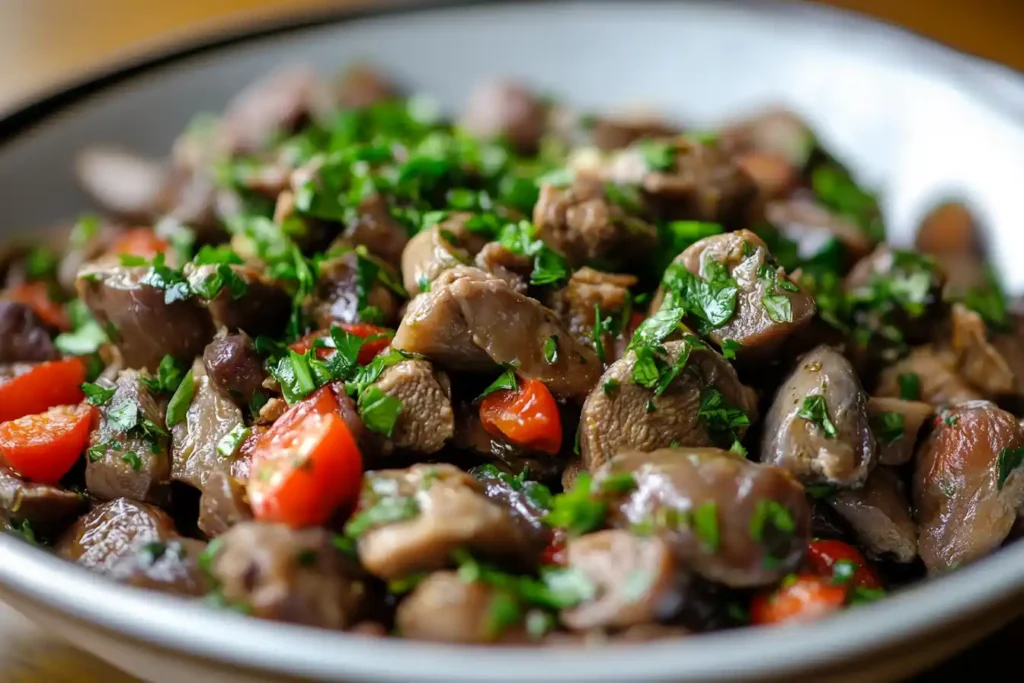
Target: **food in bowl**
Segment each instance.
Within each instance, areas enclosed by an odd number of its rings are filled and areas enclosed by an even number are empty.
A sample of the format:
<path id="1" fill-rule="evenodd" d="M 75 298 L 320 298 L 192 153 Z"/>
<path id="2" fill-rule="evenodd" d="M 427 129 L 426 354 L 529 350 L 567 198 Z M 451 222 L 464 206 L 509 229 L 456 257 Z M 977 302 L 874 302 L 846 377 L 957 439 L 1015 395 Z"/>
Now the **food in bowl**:
<path id="1" fill-rule="evenodd" d="M 76 172 L 103 215 L 83 217 L 59 240 L 6 245 L 0 318 L 0 513 L 10 529 L 67 559 L 128 585 L 179 594 L 259 617 L 354 632 L 466 644 L 576 644 L 642 640 L 823 617 L 981 558 L 1015 537 L 1024 495 L 1020 323 L 987 265 L 980 230 L 964 204 L 943 203 L 922 222 L 913 251 L 888 244 L 878 202 L 794 113 L 774 110 L 699 132 L 658 116 L 578 113 L 519 84 L 497 80 L 479 87 L 454 121 L 369 67 L 358 66 L 331 83 L 304 69 L 282 70 L 238 95 L 221 116 L 196 119 L 161 163 L 103 146 L 82 151 Z"/>

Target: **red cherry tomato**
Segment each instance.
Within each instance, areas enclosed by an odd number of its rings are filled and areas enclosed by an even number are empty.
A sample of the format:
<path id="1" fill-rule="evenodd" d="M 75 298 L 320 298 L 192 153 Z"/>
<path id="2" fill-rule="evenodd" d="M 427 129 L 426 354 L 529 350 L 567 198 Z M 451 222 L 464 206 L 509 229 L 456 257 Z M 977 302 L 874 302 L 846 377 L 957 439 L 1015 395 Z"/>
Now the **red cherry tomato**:
<path id="1" fill-rule="evenodd" d="M 551 454 L 557 454 L 561 448 L 562 438 L 562 428 L 558 406 L 549 390 L 539 379 L 520 380 L 515 390 L 500 390 L 490 394 L 481 401 L 479 412 L 482 425 L 492 434 L 503 436 L 515 444 Z"/>
<path id="2" fill-rule="evenodd" d="M 795 575 L 784 581 L 782 586 L 772 593 L 759 595 L 754 598 L 750 611 L 751 623 L 758 625 L 776 624 L 791 621 L 816 619 L 841 609 L 846 601 L 846 587 L 833 585 L 830 580 L 823 577 L 810 575 Z"/>
<path id="3" fill-rule="evenodd" d="M 809 544 L 806 559 L 806 565 L 810 572 L 818 576 L 834 579 L 834 583 L 847 584 L 852 587 L 875 589 L 881 588 L 882 584 L 877 574 L 868 561 L 859 551 L 849 544 L 836 540 L 816 540 Z"/>

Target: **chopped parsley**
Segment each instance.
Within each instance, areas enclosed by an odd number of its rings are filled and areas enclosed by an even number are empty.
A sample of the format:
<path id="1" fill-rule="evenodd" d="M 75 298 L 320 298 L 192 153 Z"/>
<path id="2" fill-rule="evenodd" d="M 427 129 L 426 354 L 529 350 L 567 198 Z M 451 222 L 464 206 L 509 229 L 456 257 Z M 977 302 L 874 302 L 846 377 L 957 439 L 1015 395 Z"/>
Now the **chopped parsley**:
<path id="1" fill-rule="evenodd" d="M 231 300 L 236 300 L 244 296 L 248 290 L 248 283 L 227 263 L 217 263 L 212 273 L 191 285 L 193 291 L 199 296 L 208 300 L 213 299 L 219 295 L 221 291 L 226 289 L 230 294 Z"/>
<path id="2" fill-rule="evenodd" d="M 551 335 L 545 342 L 543 348 L 544 357 L 547 363 L 552 365 L 558 362 L 558 339 L 557 335 Z"/>
<path id="3" fill-rule="evenodd" d="M 567 280 L 570 274 L 570 269 L 564 257 L 550 248 L 536 236 L 537 230 L 533 224 L 526 220 L 504 226 L 498 238 L 498 242 L 511 252 L 533 258 L 533 267 L 530 282 L 534 286 L 549 285 L 557 285 Z"/>
<path id="4" fill-rule="evenodd" d="M 736 340 L 727 338 L 722 340 L 721 345 L 721 352 L 723 357 L 728 360 L 732 360 L 736 358 L 738 351 L 742 348 L 742 344 Z"/>
<path id="5" fill-rule="evenodd" d="M 602 364 L 606 362 L 606 355 L 604 345 L 604 336 L 608 327 L 613 323 L 611 317 L 603 317 L 600 307 L 596 302 L 594 305 L 594 324 L 591 330 L 590 335 L 592 345 L 599 360 Z"/>
<path id="6" fill-rule="evenodd" d="M 158 366 L 156 377 L 142 377 L 141 381 L 143 385 L 156 394 L 173 394 L 180 385 L 184 376 L 185 372 L 173 356 L 165 355 Z"/>
<path id="7" fill-rule="evenodd" d="M 891 444 L 902 438 L 905 433 L 905 418 L 903 414 L 896 412 L 885 411 L 876 415 L 875 420 L 875 428 L 876 434 L 881 442 L 886 445 Z"/>
<path id="8" fill-rule="evenodd" d="M 402 402 L 398 399 L 387 394 L 376 385 L 371 385 L 359 394 L 357 404 L 360 415 L 367 428 L 391 438 L 399 416 L 403 408 Z"/>
<path id="9" fill-rule="evenodd" d="M 698 330 L 702 335 L 722 327 L 734 316 L 739 287 L 724 265 L 715 261 L 707 261 L 704 266 L 705 277 L 699 277 L 679 264 L 670 265 L 663 276 L 663 284 L 666 290 L 666 297 L 661 310 L 670 309 L 681 309 L 698 321 Z"/>
<path id="10" fill-rule="evenodd" d="M 610 474 L 601 480 L 600 487 L 601 491 L 607 493 L 627 493 L 636 489 L 637 485 L 632 473 L 614 473 Z"/>
<path id="11" fill-rule="evenodd" d="M 1012 472 L 1024 463 L 1024 447 L 1012 448 L 1005 447 L 1000 450 L 997 459 L 997 489 L 1001 490 Z"/>
<path id="12" fill-rule="evenodd" d="M 759 499 L 750 520 L 749 530 L 751 538 L 759 542 L 766 541 L 766 532 L 774 531 L 779 534 L 790 535 L 795 531 L 795 522 L 789 511 L 777 501 L 768 499 Z"/>
<path id="13" fill-rule="evenodd" d="M 828 162 L 813 168 L 811 179 L 811 186 L 818 201 L 831 210 L 851 221 L 861 229 L 868 238 L 875 242 L 882 242 L 885 238 L 885 230 L 877 198 L 871 193 L 860 187 L 849 172 L 839 164 L 834 162 Z"/>
<path id="14" fill-rule="evenodd" d="M 604 524 L 608 504 L 592 497 L 592 478 L 587 472 L 580 472 L 573 488 L 553 497 L 550 511 L 544 518 L 544 522 L 550 526 L 565 529 L 572 535 L 580 535 L 599 528 Z"/>
<path id="15" fill-rule="evenodd" d="M 705 501 L 691 510 L 692 523 L 694 532 L 708 552 L 716 552 L 720 544 L 720 534 L 719 530 L 717 504 L 713 501 Z"/>
<path id="16" fill-rule="evenodd" d="M 659 245 L 658 252 L 653 256 L 655 272 L 664 272 L 675 257 L 690 246 L 703 238 L 720 234 L 724 232 L 724 228 L 717 223 L 694 221 L 671 221 L 664 223 L 658 224 Z"/>
<path id="17" fill-rule="evenodd" d="M 675 165 L 676 150 L 671 143 L 654 140 L 648 140 L 644 139 L 635 144 L 648 168 L 653 171 L 671 171 Z"/>
<path id="18" fill-rule="evenodd" d="M 846 585 L 852 580 L 859 568 L 858 564 L 852 560 L 846 559 L 839 559 L 832 566 L 833 572 L 832 581 L 833 585 Z"/>
<path id="19" fill-rule="evenodd" d="M 616 391 L 618 389 L 619 383 L 615 378 L 609 378 L 603 382 L 602 387 L 603 392 L 606 396 L 611 397 Z"/>
<path id="20" fill-rule="evenodd" d="M 158 253 L 154 258 L 147 273 L 140 281 L 145 284 L 164 291 L 164 302 L 168 305 L 188 299 L 192 293 L 190 286 L 181 271 L 167 266 L 165 262 L 165 257 L 164 253 Z"/>
<path id="21" fill-rule="evenodd" d="M 28 519 L 17 520 L 13 519 L 7 522 L 8 529 L 15 534 L 19 535 L 22 539 L 31 544 L 36 545 L 38 544 L 37 536 L 31 523 Z"/>
<path id="22" fill-rule="evenodd" d="M 837 437 L 838 431 L 829 416 L 825 397 L 819 394 L 805 397 L 797 416 L 818 426 L 823 432 L 827 438 L 833 439 Z"/>
<path id="23" fill-rule="evenodd" d="M 172 427 L 183 421 L 190 406 L 195 392 L 195 385 L 191 368 L 185 375 L 168 403 L 165 421 L 168 427 Z"/>
<path id="24" fill-rule="evenodd" d="M 414 497 L 384 496 L 371 506 L 356 513 L 347 523 L 344 530 L 346 536 L 353 539 L 357 539 L 370 529 L 381 525 L 413 518 L 420 514 L 420 506 Z"/>
<path id="25" fill-rule="evenodd" d="M 750 418 L 744 411 L 729 405 L 724 396 L 716 387 L 709 385 L 702 388 L 698 417 L 702 420 L 709 432 L 719 440 L 724 439 L 726 443 L 737 441 L 737 431 L 750 425 Z"/>
<path id="26" fill-rule="evenodd" d="M 999 281 L 990 265 L 986 264 L 985 269 L 985 282 L 983 286 L 969 288 L 965 291 L 961 300 L 964 305 L 977 313 L 992 330 L 1005 331 L 1011 328 L 1005 294 Z"/>
<path id="27" fill-rule="evenodd" d="M 239 423 L 223 436 L 218 442 L 216 446 L 217 453 L 224 457 L 233 457 L 245 440 L 251 433 L 251 429 L 245 426 L 244 423 Z"/>
<path id="28" fill-rule="evenodd" d="M 139 455 L 133 451 L 128 451 L 122 454 L 121 459 L 125 463 L 129 464 L 134 471 L 140 471 L 142 466 L 142 461 Z"/>
<path id="29" fill-rule="evenodd" d="M 113 397 L 116 392 L 116 387 L 107 387 L 87 382 L 82 384 L 81 388 L 86 397 L 86 401 L 92 405 L 99 407 L 107 404 Z"/>
<path id="30" fill-rule="evenodd" d="M 919 400 L 920 396 L 920 380 L 918 375 L 914 373 L 905 373 L 899 375 L 897 379 L 899 390 L 899 396 L 902 400 L 913 401 Z"/>
<path id="31" fill-rule="evenodd" d="M 478 401 L 498 391 L 516 391 L 518 387 L 517 379 L 514 368 L 510 367 L 504 370 L 476 399 Z"/>

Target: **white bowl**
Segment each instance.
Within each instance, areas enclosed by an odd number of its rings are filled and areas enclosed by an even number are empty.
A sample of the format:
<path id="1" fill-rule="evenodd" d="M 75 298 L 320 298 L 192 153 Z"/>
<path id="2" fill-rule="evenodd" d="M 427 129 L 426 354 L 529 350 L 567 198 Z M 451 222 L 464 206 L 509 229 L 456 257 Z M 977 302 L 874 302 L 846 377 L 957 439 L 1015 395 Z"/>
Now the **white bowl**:
<path id="1" fill-rule="evenodd" d="M 1020 184 L 1024 177 L 1024 79 L 1017 73 L 954 52 L 899 30 L 852 15 L 806 5 L 724 2 L 621 2 L 444 2 L 326 13 L 220 36 L 165 54 L 154 55 L 43 98 L 0 120 L 0 202 L 4 236 L 64 219 L 87 207 L 71 175 L 73 155 L 89 143 L 114 142 L 151 154 L 162 154 L 195 112 L 219 109 L 239 88 L 278 66 L 307 62 L 329 71 L 353 59 L 368 59 L 454 110 L 476 82 L 495 74 L 520 78 L 577 104 L 609 108 L 625 101 L 649 101 L 699 127 L 769 104 L 787 105 L 808 117 L 825 143 L 882 193 L 893 241 L 906 243 L 922 214 L 936 199 L 952 194 L 966 197 L 988 228 L 994 262 L 1011 291 L 1024 292 L 1024 270 L 1014 267 L 1022 246 Z M 162 682 L 318 680 L 425 682 L 621 681 L 892 680 L 908 675 L 953 654 L 1021 613 L 1024 599 L 1024 544 L 1011 545 L 985 560 L 882 601 L 808 625 L 746 630 L 591 651 L 451 647 L 388 639 L 377 640 L 244 618 L 158 594 L 122 587 L 0 534 L 0 597 L 51 631 L 145 679 Z"/>

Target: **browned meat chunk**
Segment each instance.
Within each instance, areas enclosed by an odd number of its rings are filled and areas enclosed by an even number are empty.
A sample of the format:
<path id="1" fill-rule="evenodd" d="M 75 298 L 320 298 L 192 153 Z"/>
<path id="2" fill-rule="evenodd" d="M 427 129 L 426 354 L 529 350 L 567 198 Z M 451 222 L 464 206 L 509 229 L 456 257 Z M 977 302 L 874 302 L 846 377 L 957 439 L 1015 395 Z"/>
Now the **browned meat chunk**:
<path id="1" fill-rule="evenodd" d="M 913 349 L 905 358 L 883 369 L 880 375 L 875 394 L 884 397 L 897 397 L 922 401 L 937 406 L 952 404 L 984 398 L 980 392 L 971 386 L 958 374 L 955 355 L 949 350 L 935 348 L 931 346 L 922 346 Z"/>
<path id="2" fill-rule="evenodd" d="M 181 539 L 171 517 L 155 506 L 123 498 L 118 498 L 98 506 L 77 520 L 58 540 L 55 549 L 59 556 L 93 570 L 108 573 L 124 558 L 133 556 L 147 544 L 155 542 L 167 542 Z"/>
<path id="3" fill-rule="evenodd" d="M 43 322 L 28 305 L 18 302 L 0 300 L 0 363 L 36 362 L 56 359 L 59 355 L 51 340 L 49 331 Z"/>
<path id="4" fill-rule="evenodd" d="M 960 376 L 989 396 L 1012 393 L 1016 384 L 1016 380 L 1011 366 L 999 351 L 989 342 L 986 325 L 979 314 L 956 302 L 952 307 L 952 333 L 951 348 L 956 355 Z"/>
<path id="5" fill-rule="evenodd" d="M 521 560 L 536 553 L 523 531 L 507 509 L 492 502 L 484 495 L 481 484 L 464 472 L 450 464 L 416 465 L 406 470 L 384 470 L 368 472 L 357 513 L 348 523 L 346 534 L 358 537 L 358 552 L 363 566 L 371 573 L 386 580 L 446 567 L 454 550 L 462 548 L 475 553 Z"/>
<path id="6" fill-rule="evenodd" d="M 794 113 L 782 109 L 772 108 L 749 117 L 729 124 L 720 133 L 719 144 L 725 149 L 731 152 L 756 152 L 776 155 L 783 159 L 795 169 L 802 170 L 810 158 L 817 144 L 814 134 L 806 122 Z"/>
<path id="7" fill-rule="evenodd" d="M 546 547 L 551 539 L 551 529 L 541 521 L 549 511 L 552 497 L 549 489 L 537 482 L 503 472 L 493 465 L 485 465 L 474 468 L 469 472 L 483 485 L 485 495 L 491 500 L 508 509 L 521 524 L 525 531 L 539 547 Z"/>
<path id="8" fill-rule="evenodd" d="M 393 447 L 426 455 L 437 453 L 454 433 L 454 416 L 451 403 L 449 380 L 443 373 L 436 372 L 429 362 L 422 360 L 406 360 L 385 369 L 376 385 L 383 393 L 401 401 L 402 407 L 394 426 L 394 431 L 390 438 Z"/>
<path id="9" fill-rule="evenodd" d="M 263 383 L 267 377 L 262 360 L 256 350 L 251 338 L 243 333 L 216 336 L 206 347 L 203 352 L 203 361 L 206 373 L 217 389 L 233 399 L 241 406 L 248 405 L 257 392 L 264 392 Z"/>
<path id="10" fill-rule="evenodd" d="M 356 109 L 366 108 L 394 98 L 399 95 L 399 90 L 396 84 L 376 68 L 365 64 L 353 64 L 344 71 L 337 86 L 338 101 L 342 107 Z"/>
<path id="11" fill-rule="evenodd" d="M 800 196 L 768 203 L 765 208 L 765 219 L 785 237 L 797 243 L 802 255 L 816 254 L 827 245 L 829 241 L 835 239 L 845 248 L 849 262 L 854 262 L 868 255 L 874 247 L 873 243 L 865 234 L 861 228 L 846 218 L 833 213 L 809 197 Z"/>
<path id="12" fill-rule="evenodd" d="M 848 360 L 829 346 L 819 346 L 799 359 L 795 369 L 779 388 L 766 418 L 760 461 L 785 468 L 806 484 L 824 483 L 847 487 L 855 487 L 863 484 L 877 460 L 876 441 L 871 429 L 866 396 L 856 372 Z"/>
<path id="13" fill-rule="evenodd" d="M 558 397 L 582 400 L 597 382 L 601 365 L 592 349 L 579 343 L 559 323 L 555 314 L 533 299 L 515 292 L 505 281 L 474 268 L 459 267 L 446 271 L 433 282 L 430 292 L 418 296 L 411 302 L 392 343 L 393 348 L 423 355 L 441 367 L 460 371 L 481 372 L 493 371 L 496 365 L 518 364 L 516 371 L 519 376 L 541 380 Z M 560 340 L 560 354 L 551 362 L 545 357 L 544 346 L 553 335 Z"/>
<path id="14" fill-rule="evenodd" d="M 905 464 L 912 459 L 921 429 L 934 412 L 933 407 L 929 404 L 918 401 L 910 401 L 894 398 L 871 397 L 868 401 L 868 409 L 879 452 L 878 464 L 893 466 Z"/>
<path id="15" fill-rule="evenodd" d="M 87 489 L 100 500 L 111 500 L 123 497 L 134 500 L 160 503 L 166 500 L 171 472 L 170 439 L 164 423 L 165 408 L 142 382 L 139 373 L 134 370 L 124 370 L 118 373 L 115 383 L 100 379 L 99 384 L 117 389 L 110 400 L 102 407 L 98 426 L 90 435 L 85 478 Z"/>
<path id="16" fill-rule="evenodd" d="M 466 104 L 461 121 L 462 128 L 476 137 L 505 140 L 518 152 L 528 154 L 536 151 L 547 124 L 547 109 L 543 101 L 521 84 L 494 80 L 478 86 L 471 94 Z"/>
<path id="17" fill-rule="evenodd" d="M 658 143 L 666 148 L 664 154 L 646 154 L 647 170 L 643 177 L 641 186 L 648 200 L 660 216 L 667 219 L 710 221 L 720 223 L 728 229 L 745 227 L 751 207 L 757 197 L 757 187 L 752 179 L 732 158 L 713 143 L 703 143 L 683 137 L 678 137 Z M 662 157 L 653 160 L 658 163 L 651 165 L 651 156 Z"/>
<path id="18" fill-rule="evenodd" d="M 553 294 L 550 307 L 559 317 L 566 328 L 580 344 L 593 346 L 603 362 L 609 364 L 619 359 L 624 352 L 628 334 L 629 314 L 632 309 L 632 299 L 629 289 L 637 284 L 637 278 L 631 275 L 611 274 L 585 267 L 576 271 L 563 289 Z M 595 342 L 595 330 L 599 324 L 603 331 Z"/>
<path id="19" fill-rule="evenodd" d="M 423 230 L 409 240 L 403 252 L 401 267 L 405 289 L 412 296 L 428 289 L 430 284 L 441 272 L 459 265 L 467 265 L 473 262 L 472 254 L 467 248 L 474 246 L 468 231 L 462 229 L 463 220 L 457 218 L 448 220 Z"/>
<path id="20" fill-rule="evenodd" d="M 729 297 L 732 303 L 722 314 L 713 316 L 714 324 L 706 323 L 708 339 L 721 346 L 727 338 L 739 343 L 736 353 L 741 357 L 764 357 L 773 353 L 793 334 L 812 320 L 816 311 L 813 297 L 793 284 L 776 264 L 765 243 L 755 234 L 746 230 L 707 237 L 689 247 L 673 261 L 685 269 L 685 273 L 671 267 L 651 308 L 693 306 L 689 299 L 695 292 L 718 286 L 731 287 L 735 281 L 735 294 Z M 695 323 L 699 325 L 704 322 L 696 315 Z"/>
<path id="21" fill-rule="evenodd" d="M 521 642 L 526 640 L 526 634 L 522 624 L 504 625 L 493 618 L 499 591 L 491 585 L 478 581 L 464 582 L 455 571 L 438 571 L 425 578 L 399 606 L 396 615 L 396 624 L 403 637 L 426 641 L 468 644 L 476 644 Z"/>
<path id="22" fill-rule="evenodd" d="M 669 448 L 650 452 L 626 451 L 616 456 L 595 475 L 592 490 L 601 491 L 610 502 L 611 522 L 616 527 L 648 530 L 671 543 L 683 566 L 712 581 L 735 587 L 749 587 L 772 584 L 800 566 L 809 538 L 811 512 L 802 487 L 789 473 L 780 468 L 753 463 L 733 452 L 707 448 Z M 624 475 L 633 475 L 631 488 L 620 481 Z"/>
<path id="23" fill-rule="evenodd" d="M 919 553 L 930 572 L 940 572 L 982 557 L 997 548 L 1007 536 L 1024 501 L 1024 479 L 1020 467 L 1024 454 L 1024 433 L 1014 416 L 985 401 L 969 401 L 942 411 L 932 432 L 919 451 L 915 469 L 913 495 L 919 526 Z"/>
<path id="24" fill-rule="evenodd" d="M 199 301 L 208 309 L 214 329 L 226 328 L 231 331 L 243 331 L 252 336 L 279 334 L 287 324 L 291 311 L 291 297 L 280 285 L 265 277 L 259 269 L 244 265 L 195 265 L 187 264 L 184 273 L 193 291 L 199 295 Z M 221 273 L 226 267 L 231 273 Z"/>
<path id="25" fill-rule="evenodd" d="M 530 257 L 514 252 L 497 242 L 492 242 L 485 245 L 476 255 L 474 262 L 476 267 L 506 281 L 517 293 L 527 294 L 528 285 L 533 269 L 533 262 Z"/>
<path id="26" fill-rule="evenodd" d="M 610 151 L 624 148 L 641 139 L 650 138 L 668 137 L 679 133 L 678 127 L 651 115 L 627 114 L 629 115 L 605 116 L 599 117 L 595 120 L 590 132 L 593 143 L 597 148 L 606 151 Z"/>
<path id="27" fill-rule="evenodd" d="M 104 146 L 92 146 L 83 150 L 75 157 L 75 178 L 92 200 L 110 214 L 128 223 L 149 224 L 160 214 L 171 188 L 169 170 L 159 161 L 148 159 L 116 147 Z"/>
<path id="28" fill-rule="evenodd" d="M 374 194 L 362 199 L 354 220 L 347 226 L 338 241 L 355 246 L 364 245 L 369 252 L 395 268 L 399 267 L 403 251 L 409 239 L 407 229 L 391 215 L 387 202 L 380 194 Z"/>
<path id="29" fill-rule="evenodd" d="M 918 228 L 915 240 L 915 247 L 924 253 L 935 254 L 948 254 L 961 253 L 970 254 L 976 257 L 984 252 L 984 245 L 974 218 L 966 206 L 958 202 L 944 202 L 936 207 L 927 214 Z"/>
<path id="30" fill-rule="evenodd" d="M 623 529 L 612 529 L 589 534 L 569 541 L 566 548 L 567 566 L 583 575 L 594 587 L 594 597 L 575 606 L 561 611 L 560 619 L 568 627 L 575 630 L 598 628 L 622 628 L 669 619 L 680 606 L 688 576 L 683 574 L 670 545 L 658 536 L 637 536 Z"/>
<path id="31" fill-rule="evenodd" d="M 714 351 L 706 348 L 691 348 L 685 367 L 660 395 L 633 380 L 637 356 L 632 350 L 609 367 L 583 405 L 581 417 L 579 445 L 583 466 L 592 473 L 617 454 L 629 450 L 649 451 L 674 445 L 695 446 L 729 445 L 736 438 L 742 438 L 748 424 L 757 419 L 756 401 L 752 391 L 741 384 L 732 366 Z M 701 405 L 720 402 L 721 411 L 740 411 L 747 418 L 734 420 L 747 423 L 736 427 L 735 432 L 702 414 Z M 666 342 L 667 365 L 672 366 L 692 345 L 690 341 Z"/>
<path id="32" fill-rule="evenodd" d="M 570 264 L 576 267 L 589 264 L 612 268 L 631 264 L 635 265 L 646 263 L 657 244 L 657 233 L 653 226 L 636 215 L 642 210 L 640 197 L 632 187 L 607 185 L 590 179 L 578 178 L 567 188 L 543 183 L 533 215 L 538 237 L 555 250 L 564 255 Z"/>
<path id="33" fill-rule="evenodd" d="M 158 280 L 149 266 L 121 266 L 117 262 L 104 260 L 87 264 L 79 274 L 76 286 L 80 296 L 98 322 L 111 332 L 111 340 L 118 348 L 127 367 L 156 370 L 164 355 L 171 355 L 181 362 L 190 362 L 213 336 L 214 330 L 209 315 L 188 292 L 186 283 L 168 283 L 167 288 L 153 286 Z"/>
<path id="34" fill-rule="evenodd" d="M 262 618 L 341 630 L 358 622 L 362 610 L 367 588 L 359 570 L 333 546 L 329 532 L 318 528 L 294 530 L 284 526 L 245 521 L 233 527 L 216 541 L 218 546 L 211 564 L 211 574 L 220 595 L 227 604 L 243 607 L 252 615 Z"/>
<path id="35" fill-rule="evenodd" d="M 862 488 L 843 490 L 828 499 L 829 503 L 849 524 L 857 535 L 862 545 L 872 556 L 887 558 L 904 563 L 912 562 L 917 556 L 917 526 L 911 514 L 909 503 L 901 481 L 891 468 L 879 466 L 873 470 Z"/>
<path id="36" fill-rule="evenodd" d="M 5 465 L 0 465 L 0 521 L 29 522 L 35 530 L 49 531 L 72 519 L 88 507 L 88 497 L 77 493 L 46 484 L 25 481 Z"/>
<path id="37" fill-rule="evenodd" d="M 318 327 L 325 329 L 333 324 L 363 322 L 392 326 L 397 319 L 400 302 L 394 291 L 384 283 L 388 282 L 397 283 L 396 276 L 389 266 L 369 256 L 350 250 L 321 263 L 316 289 L 310 303 L 311 313 Z"/>
<path id="38" fill-rule="evenodd" d="M 245 487 L 229 473 L 214 471 L 207 476 L 200 500 L 198 528 L 210 538 L 219 536 L 238 524 L 252 519 L 252 513 L 245 495 Z"/>
<path id="39" fill-rule="evenodd" d="M 230 473 L 234 453 L 223 453 L 218 450 L 221 440 L 234 431 L 244 429 L 243 413 L 228 397 L 217 390 L 210 377 L 205 374 L 202 364 L 197 361 L 193 366 L 194 393 L 184 419 L 172 428 L 171 475 L 173 479 L 190 485 L 198 489 L 203 489 L 209 476 L 215 472 Z"/>

